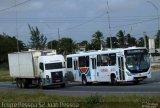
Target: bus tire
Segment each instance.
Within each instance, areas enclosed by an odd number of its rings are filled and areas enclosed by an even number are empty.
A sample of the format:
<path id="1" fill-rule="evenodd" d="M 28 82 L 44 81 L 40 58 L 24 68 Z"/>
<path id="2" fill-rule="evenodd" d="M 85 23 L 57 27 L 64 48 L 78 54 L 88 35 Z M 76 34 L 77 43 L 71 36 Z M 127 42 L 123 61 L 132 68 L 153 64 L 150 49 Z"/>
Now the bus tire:
<path id="1" fill-rule="evenodd" d="M 133 82 L 135 86 L 136 85 L 140 83 L 138 82 L 140 81 L 136 80 Z"/>
<path id="2" fill-rule="evenodd" d="M 82 78 L 82 85 L 87 85 L 87 80 L 85 75 L 83 75 Z"/>
<path id="3" fill-rule="evenodd" d="M 113 74 L 111 74 L 111 85 L 114 85 L 112 86 L 117 85 L 116 76 Z"/>

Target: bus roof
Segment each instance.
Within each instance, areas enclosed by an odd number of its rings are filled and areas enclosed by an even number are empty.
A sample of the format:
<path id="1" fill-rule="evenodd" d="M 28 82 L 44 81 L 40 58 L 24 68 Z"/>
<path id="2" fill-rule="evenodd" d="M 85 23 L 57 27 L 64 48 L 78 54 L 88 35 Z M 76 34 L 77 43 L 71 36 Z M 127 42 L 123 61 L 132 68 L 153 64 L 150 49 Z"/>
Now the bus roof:
<path id="1" fill-rule="evenodd" d="M 93 50 L 85 52 L 81 52 L 74 54 L 70 54 L 65 57 L 75 57 L 79 56 L 92 55 L 100 54 L 113 53 L 120 53 L 125 51 L 123 50 L 127 50 L 138 49 L 147 49 L 144 47 L 130 47 L 128 48 L 118 48 L 114 49 L 102 50 L 97 50 L 93 51 Z"/>

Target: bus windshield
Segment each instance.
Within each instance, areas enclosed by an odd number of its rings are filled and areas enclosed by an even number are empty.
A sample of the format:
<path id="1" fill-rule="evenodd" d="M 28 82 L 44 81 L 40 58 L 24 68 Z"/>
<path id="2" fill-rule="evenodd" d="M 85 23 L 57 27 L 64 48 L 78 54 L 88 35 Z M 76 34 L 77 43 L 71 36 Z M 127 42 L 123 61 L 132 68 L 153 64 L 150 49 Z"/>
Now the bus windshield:
<path id="1" fill-rule="evenodd" d="M 46 70 L 59 69 L 63 68 L 62 63 L 63 62 L 59 62 L 57 63 L 51 63 L 45 64 L 45 68 Z"/>
<path id="2" fill-rule="evenodd" d="M 148 71 L 149 67 L 150 69 L 150 64 L 149 55 L 146 49 L 136 49 L 132 50 L 127 50 L 125 51 L 126 63 L 125 62 L 126 66 L 126 67 L 130 72 L 135 73 L 140 73 Z"/>

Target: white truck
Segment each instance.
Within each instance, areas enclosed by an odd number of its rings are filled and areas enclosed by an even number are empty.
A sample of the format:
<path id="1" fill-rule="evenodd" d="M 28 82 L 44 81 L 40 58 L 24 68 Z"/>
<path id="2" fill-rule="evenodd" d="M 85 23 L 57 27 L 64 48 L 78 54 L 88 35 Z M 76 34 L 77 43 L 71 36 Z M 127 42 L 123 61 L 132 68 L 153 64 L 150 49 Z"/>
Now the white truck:
<path id="1" fill-rule="evenodd" d="M 48 86 L 56 85 L 60 85 L 61 87 L 65 87 L 65 78 L 64 76 L 66 71 L 65 66 L 65 60 L 63 56 L 61 55 L 43 55 L 42 52 L 38 51 L 29 51 L 25 52 L 20 52 L 12 53 L 8 54 L 10 76 L 15 79 L 18 88 L 26 88 L 30 86 L 28 85 L 37 85 L 41 87 L 42 88 L 44 88 Z"/>

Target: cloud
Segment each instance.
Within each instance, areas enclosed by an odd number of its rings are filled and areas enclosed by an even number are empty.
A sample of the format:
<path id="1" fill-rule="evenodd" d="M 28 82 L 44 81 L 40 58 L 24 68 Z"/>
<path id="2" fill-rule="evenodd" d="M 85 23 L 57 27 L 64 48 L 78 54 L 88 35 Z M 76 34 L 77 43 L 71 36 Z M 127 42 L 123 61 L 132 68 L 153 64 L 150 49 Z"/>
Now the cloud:
<path id="1" fill-rule="evenodd" d="M 32 0 L 17 7 L 18 18 L 23 19 L 18 25 L 18 31 L 21 36 L 29 34 L 28 25 L 29 24 L 32 26 L 37 26 L 42 33 L 46 34 L 50 38 L 54 36 L 57 38 L 57 30 L 59 27 L 61 36 L 71 36 L 71 38 L 78 40 L 91 40 L 91 37 L 94 31 L 98 30 L 102 31 L 105 36 L 108 34 L 108 30 L 107 9 L 106 10 L 107 4 L 106 0 Z M 145 16 L 150 16 L 151 18 L 156 16 L 156 10 L 151 5 L 146 3 L 147 0 L 108 0 L 109 2 L 111 21 L 111 27 L 130 24 L 134 22 L 138 22 L 138 20 L 143 20 L 149 17 L 142 17 Z M 15 35 L 15 30 L 16 20 L 15 22 L 16 14 L 14 7 L 4 12 L 0 12 L 0 33 L 4 32 L 6 33 Z M 127 31 L 131 31 L 131 26 L 133 28 L 132 32 L 138 33 L 138 32 L 143 34 L 144 31 L 152 31 L 157 29 L 155 25 L 157 21 L 156 19 L 155 21 L 148 23 L 147 22 L 135 25 L 125 26 L 119 27 L 112 29 L 112 34 L 116 34 L 120 29 Z M 13 5 L 15 3 L 14 0 L 1 0 L 0 9 L 3 9 Z M 159 0 L 151 0 L 158 5 L 159 5 Z M 17 0 L 18 4 L 27 0 Z M 98 19 L 92 20 L 99 15 L 100 17 Z M 104 16 L 100 16 L 102 13 L 104 13 Z M 131 16 L 139 16 L 136 18 Z"/>

